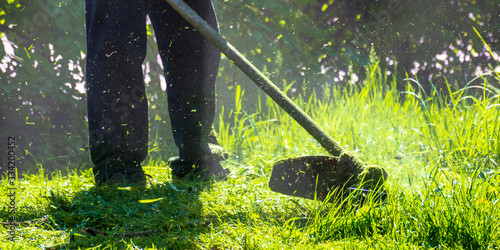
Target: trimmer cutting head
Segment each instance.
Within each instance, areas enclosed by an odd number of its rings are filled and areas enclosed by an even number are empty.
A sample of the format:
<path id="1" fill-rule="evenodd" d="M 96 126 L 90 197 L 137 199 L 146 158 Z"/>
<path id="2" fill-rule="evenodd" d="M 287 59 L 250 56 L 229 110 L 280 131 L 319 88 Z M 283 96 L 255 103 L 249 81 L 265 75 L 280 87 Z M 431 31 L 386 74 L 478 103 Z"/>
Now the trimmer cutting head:
<path id="1" fill-rule="evenodd" d="M 381 187 L 388 175 L 384 169 L 377 166 L 367 165 L 360 161 L 354 156 L 348 153 L 343 153 L 341 157 L 323 156 L 307 156 L 282 160 L 276 163 L 273 167 L 272 174 L 269 183 L 270 190 L 284 194 L 303 198 L 312 199 L 324 200 L 331 191 L 349 193 L 354 189 L 382 191 Z"/>

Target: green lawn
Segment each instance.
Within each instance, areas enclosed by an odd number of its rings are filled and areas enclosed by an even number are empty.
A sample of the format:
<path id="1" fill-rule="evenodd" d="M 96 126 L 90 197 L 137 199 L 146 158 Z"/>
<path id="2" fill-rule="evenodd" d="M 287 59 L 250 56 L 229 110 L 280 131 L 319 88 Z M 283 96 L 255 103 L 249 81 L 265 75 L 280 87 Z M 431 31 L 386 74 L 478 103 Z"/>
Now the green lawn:
<path id="1" fill-rule="evenodd" d="M 0 249 L 88 249 L 310 249 L 367 249 L 371 248 L 406 249 L 497 249 L 500 245 L 500 211 L 499 207 L 500 177 L 498 173 L 500 125 L 500 79 L 497 74 L 493 83 L 481 78 L 471 81 L 467 88 L 422 92 L 415 80 L 401 97 L 395 86 L 376 65 L 370 66 L 366 86 L 360 89 L 328 89 L 325 98 L 296 98 L 296 102 L 344 147 L 355 152 L 366 162 L 384 167 L 390 176 L 385 186 L 389 199 L 382 205 L 369 203 L 362 207 L 342 209 L 331 204 L 282 195 L 272 192 L 267 185 L 273 162 L 290 157 L 327 154 L 319 144 L 274 104 L 255 114 L 248 114 L 240 104 L 233 110 L 221 110 L 229 119 L 219 121 L 219 141 L 232 155 L 224 164 L 233 174 L 227 182 L 209 183 L 172 181 L 166 162 L 153 158 L 143 167 L 153 178 L 147 190 L 95 188 L 90 170 L 48 175 L 42 172 L 26 176 L 17 183 L 17 234 L 15 243 L 7 242 L 7 228 L 0 229 Z M 0 188 L 4 205 L 0 217 L 4 224 L 8 217 L 7 181 L 4 176 Z M 245 96 L 238 87 L 236 102 Z"/>

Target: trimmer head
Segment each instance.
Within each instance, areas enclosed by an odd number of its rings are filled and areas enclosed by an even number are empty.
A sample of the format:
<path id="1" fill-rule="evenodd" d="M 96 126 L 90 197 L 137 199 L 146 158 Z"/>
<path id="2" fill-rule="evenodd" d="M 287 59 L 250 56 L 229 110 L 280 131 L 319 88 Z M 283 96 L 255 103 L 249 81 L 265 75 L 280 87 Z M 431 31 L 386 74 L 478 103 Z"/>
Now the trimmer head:
<path id="1" fill-rule="evenodd" d="M 381 191 L 381 187 L 388 175 L 384 169 L 377 166 L 373 166 L 367 165 L 359 161 L 350 154 L 344 154 L 340 157 L 324 156 L 307 156 L 282 160 L 276 163 L 273 167 L 272 174 L 269 183 L 270 190 L 284 194 L 303 198 L 312 199 L 324 200 L 331 191 L 342 192 L 348 193 L 357 188 L 368 191 L 372 190 Z"/>

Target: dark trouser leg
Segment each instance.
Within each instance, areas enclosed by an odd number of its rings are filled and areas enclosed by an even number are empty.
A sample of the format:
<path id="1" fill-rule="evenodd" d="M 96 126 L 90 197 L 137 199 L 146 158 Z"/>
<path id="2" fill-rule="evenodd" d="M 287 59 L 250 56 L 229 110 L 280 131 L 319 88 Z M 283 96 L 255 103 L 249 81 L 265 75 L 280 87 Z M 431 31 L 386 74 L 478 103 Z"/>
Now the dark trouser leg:
<path id="1" fill-rule="evenodd" d="M 145 25 L 146 15 L 145 7 L 142 1 L 132 0 L 85 0 L 86 14 L 87 56 L 86 72 L 90 145 L 90 152 L 97 180 L 107 180 L 112 173 L 128 171 L 124 168 L 140 169 L 140 162 L 146 157 L 147 151 L 148 127 L 148 108 L 142 70 L 142 66 L 146 53 L 146 29 Z"/>
<path id="2" fill-rule="evenodd" d="M 210 152 L 207 141 L 214 118 L 215 112 L 215 79 L 217 74 L 220 57 L 220 52 L 163 0 L 154 0 L 149 13 L 153 24 L 161 57 L 163 62 L 166 79 L 169 111 L 175 143 L 179 149 L 179 156 L 181 160 L 198 161 L 202 157 Z M 203 18 L 209 22 L 211 26 L 217 29 L 217 22 L 214 10 L 210 0 L 186 0 L 185 2 L 189 5 Z"/>

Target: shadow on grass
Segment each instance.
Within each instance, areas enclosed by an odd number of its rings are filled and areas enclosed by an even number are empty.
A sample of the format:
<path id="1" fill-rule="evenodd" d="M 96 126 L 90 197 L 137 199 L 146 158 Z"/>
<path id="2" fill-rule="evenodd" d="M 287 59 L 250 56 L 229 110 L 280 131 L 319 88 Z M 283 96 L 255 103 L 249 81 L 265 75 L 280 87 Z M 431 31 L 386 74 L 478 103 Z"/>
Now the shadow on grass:
<path id="1" fill-rule="evenodd" d="M 188 249 L 196 248 L 194 238 L 208 229 L 207 225 L 211 224 L 213 219 L 205 217 L 202 213 L 202 204 L 199 199 L 199 193 L 212 187 L 209 183 L 195 182 L 176 182 L 156 183 L 144 190 L 133 188 L 94 187 L 72 193 L 50 193 L 47 215 L 56 229 L 63 230 L 70 234 L 69 243 L 53 247 L 88 247 L 109 246 L 113 248 L 125 248 L 131 245 L 165 248 Z"/>

